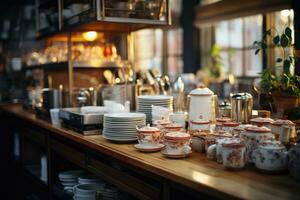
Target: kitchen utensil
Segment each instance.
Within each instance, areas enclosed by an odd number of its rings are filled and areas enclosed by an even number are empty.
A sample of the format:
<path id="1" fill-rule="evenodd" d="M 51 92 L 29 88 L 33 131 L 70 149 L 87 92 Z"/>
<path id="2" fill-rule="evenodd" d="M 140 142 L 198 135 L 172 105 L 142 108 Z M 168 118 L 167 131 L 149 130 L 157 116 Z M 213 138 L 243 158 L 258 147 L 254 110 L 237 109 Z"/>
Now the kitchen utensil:
<path id="1" fill-rule="evenodd" d="M 222 102 L 219 106 L 219 110 L 218 117 L 226 117 L 230 118 L 231 116 L 231 104 L 226 100 Z"/>
<path id="2" fill-rule="evenodd" d="M 201 115 L 203 120 L 206 120 L 214 122 L 215 120 L 215 110 L 214 103 L 215 99 L 213 95 L 214 94 L 210 89 L 202 87 L 203 88 L 198 88 L 190 92 L 189 109 L 189 119 L 190 121 L 196 119 L 198 119 Z"/>
<path id="3" fill-rule="evenodd" d="M 222 158 L 223 166 L 228 169 L 241 169 L 245 167 L 246 163 L 245 155 L 246 153 L 246 147 L 244 144 L 238 143 L 225 143 L 223 144 L 222 145 Z"/>
<path id="4" fill-rule="evenodd" d="M 249 123 L 251 118 L 252 113 L 253 99 L 251 94 L 247 93 L 238 93 L 231 95 L 231 116 L 232 120 L 237 122 L 244 123 Z"/>
<path id="5" fill-rule="evenodd" d="M 257 148 L 253 153 L 254 161 L 256 167 L 264 172 L 278 172 L 285 171 L 287 168 L 287 151 L 284 145 L 277 141 L 264 141 L 259 144 Z"/>
<path id="6" fill-rule="evenodd" d="M 158 145 L 160 141 L 160 129 L 156 127 L 150 127 L 148 123 L 148 126 L 142 127 L 137 127 L 137 131 L 138 141 L 141 147 L 150 148 L 156 148 Z"/>
<path id="7" fill-rule="evenodd" d="M 272 135 L 271 130 L 266 127 L 263 127 L 251 126 L 244 129 L 246 130 L 242 132 L 241 131 L 240 136 L 241 140 L 245 143 L 247 150 L 247 161 L 251 163 L 254 163 L 255 161 L 253 155 L 252 155 L 254 150 L 257 148 L 259 143 L 264 141 L 269 140 L 274 138 L 273 133 Z"/>
<path id="8" fill-rule="evenodd" d="M 189 147 L 190 141 L 190 135 L 184 132 L 171 132 L 166 134 L 164 138 L 165 150 L 167 154 L 176 155 L 189 154 L 191 150 L 190 145 Z"/>
<path id="9" fill-rule="evenodd" d="M 281 128 L 283 126 L 289 126 L 293 129 L 292 130 L 290 137 L 295 137 L 296 134 L 295 125 L 292 121 L 288 120 L 276 119 L 278 120 L 273 121 L 271 124 L 271 132 L 274 134 L 275 138 L 275 139 L 279 139 Z"/>

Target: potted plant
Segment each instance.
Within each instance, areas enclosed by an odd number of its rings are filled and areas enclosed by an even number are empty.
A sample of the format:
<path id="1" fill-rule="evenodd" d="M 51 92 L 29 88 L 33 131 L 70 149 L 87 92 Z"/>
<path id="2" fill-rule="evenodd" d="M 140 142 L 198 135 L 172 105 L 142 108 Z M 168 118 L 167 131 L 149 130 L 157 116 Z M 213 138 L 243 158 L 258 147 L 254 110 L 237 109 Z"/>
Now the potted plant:
<path id="1" fill-rule="evenodd" d="M 281 34 L 275 29 L 270 29 L 265 32 L 261 41 L 255 41 L 254 46 L 256 47 L 255 54 L 257 54 L 261 51 L 267 51 L 267 40 L 271 40 L 273 45 L 280 48 L 282 53 L 281 57 L 276 58 L 276 64 L 275 68 L 282 68 L 282 74 L 276 75 L 271 69 L 267 69 L 260 73 L 261 80 L 259 84 L 262 92 L 272 95 L 273 102 L 276 108 L 282 110 L 286 113 L 293 108 L 297 107 L 300 102 L 300 76 L 294 75 L 292 66 L 293 67 L 295 63 L 295 58 L 293 54 L 292 34 L 292 30 L 287 26 Z"/>

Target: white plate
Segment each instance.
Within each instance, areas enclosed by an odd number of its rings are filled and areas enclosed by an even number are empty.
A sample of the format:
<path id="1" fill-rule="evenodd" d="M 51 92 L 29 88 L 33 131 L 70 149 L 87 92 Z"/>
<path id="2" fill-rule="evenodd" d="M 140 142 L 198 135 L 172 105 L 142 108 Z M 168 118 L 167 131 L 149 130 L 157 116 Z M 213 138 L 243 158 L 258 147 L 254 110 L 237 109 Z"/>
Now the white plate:
<path id="1" fill-rule="evenodd" d="M 64 186 L 73 186 L 78 184 L 78 182 L 62 182 L 60 183 Z"/>
<path id="2" fill-rule="evenodd" d="M 150 152 L 148 153 L 153 152 L 157 152 L 161 150 L 164 146 L 163 144 L 158 144 L 157 147 L 146 147 L 140 144 L 135 144 L 134 147 L 140 151 L 143 152 Z"/>
<path id="3" fill-rule="evenodd" d="M 137 138 L 127 139 L 113 138 L 107 137 L 103 135 L 103 139 L 104 138 L 111 141 L 118 142 L 132 142 L 137 141 Z"/>
<path id="4" fill-rule="evenodd" d="M 138 119 L 143 118 L 145 117 L 143 113 L 108 113 L 103 115 L 105 116 L 103 117 L 112 118 L 126 119 L 133 120 L 131 119 L 136 119 L 136 118 Z"/>
<path id="5" fill-rule="evenodd" d="M 192 153 L 191 149 L 188 153 L 184 154 L 171 154 L 167 153 L 167 152 L 164 148 L 161 152 L 163 155 L 169 158 L 184 158 L 189 157 Z"/>
<path id="6" fill-rule="evenodd" d="M 173 96 L 163 95 L 142 95 L 138 96 L 138 99 L 149 100 L 164 100 L 173 99 Z"/>
<path id="7" fill-rule="evenodd" d="M 68 171 L 60 172 L 58 175 L 59 178 L 62 179 L 67 178 L 65 179 L 72 178 L 76 178 L 80 175 L 84 174 L 86 172 L 82 170 L 70 170 Z"/>

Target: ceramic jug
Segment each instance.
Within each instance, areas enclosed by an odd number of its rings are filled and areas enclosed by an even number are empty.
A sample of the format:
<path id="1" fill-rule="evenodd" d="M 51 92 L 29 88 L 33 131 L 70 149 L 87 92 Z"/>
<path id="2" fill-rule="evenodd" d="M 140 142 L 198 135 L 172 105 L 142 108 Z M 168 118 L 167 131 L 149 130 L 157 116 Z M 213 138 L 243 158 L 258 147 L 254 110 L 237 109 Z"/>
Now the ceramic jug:
<path id="1" fill-rule="evenodd" d="M 203 88 L 198 88 L 191 91 L 189 95 L 189 121 L 195 120 L 200 118 L 200 116 L 203 120 L 207 120 L 210 121 L 214 123 L 215 121 L 215 113 L 217 97 L 209 88 L 201 87 Z"/>

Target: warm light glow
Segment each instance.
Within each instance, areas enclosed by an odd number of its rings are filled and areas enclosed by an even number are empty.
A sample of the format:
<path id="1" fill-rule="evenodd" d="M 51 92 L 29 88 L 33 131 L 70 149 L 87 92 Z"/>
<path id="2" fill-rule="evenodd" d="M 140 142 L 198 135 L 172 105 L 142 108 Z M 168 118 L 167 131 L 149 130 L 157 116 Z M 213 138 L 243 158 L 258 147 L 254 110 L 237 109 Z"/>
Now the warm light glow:
<path id="1" fill-rule="evenodd" d="M 120 78 L 116 78 L 115 81 L 116 85 L 117 84 L 121 82 Z"/>
<path id="2" fill-rule="evenodd" d="M 93 41 L 97 39 L 98 35 L 99 34 L 95 31 L 87 31 L 89 32 L 84 32 L 82 35 L 85 40 L 89 41 Z"/>
<path id="3" fill-rule="evenodd" d="M 229 80 L 229 84 L 232 85 L 235 83 L 235 78 L 233 74 L 229 74 L 228 78 Z"/>
<path id="4" fill-rule="evenodd" d="M 290 10 L 286 9 L 281 11 L 281 15 L 284 17 L 286 17 L 290 16 Z"/>

